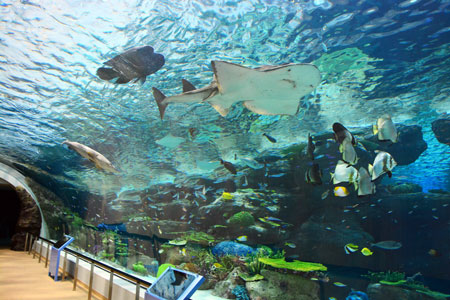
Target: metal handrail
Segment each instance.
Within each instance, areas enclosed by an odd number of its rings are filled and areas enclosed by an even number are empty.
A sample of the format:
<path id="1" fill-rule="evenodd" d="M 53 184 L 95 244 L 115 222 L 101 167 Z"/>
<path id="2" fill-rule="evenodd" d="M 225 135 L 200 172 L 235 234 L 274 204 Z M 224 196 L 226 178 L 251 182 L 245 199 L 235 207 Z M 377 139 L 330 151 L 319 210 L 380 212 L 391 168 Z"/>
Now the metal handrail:
<path id="1" fill-rule="evenodd" d="M 76 291 L 77 278 L 79 259 L 83 260 L 91 264 L 91 271 L 89 283 L 88 299 L 91 300 L 92 291 L 93 273 L 95 266 L 102 270 L 110 273 L 109 287 L 108 292 L 108 299 L 111 299 L 112 295 L 112 284 L 114 275 L 124 280 L 136 285 L 136 300 L 139 300 L 140 288 L 142 287 L 146 288 L 150 287 L 152 283 L 144 280 L 133 275 L 99 261 L 69 248 L 65 248 L 66 253 L 70 253 L 76 257 L 76 262 L 74 274 L 74 281 L 73 290 Z M 31 254 L 34 242 L 35 242 L 39 239 L 48 243 L 46 254 L 46 258 L 45 267 L 47 267 L 48 257 L 50 246 L 55 244 L 55 242 L 39 236 L 33 236 L 32 234 L 26 233 L 25 246 L 24 252 L 28 250 L 28 254 Z M 41 262 L 43 242 L 41 242 L 39 254 L 39 264 Z M 63 279 L 65 275 L 65 269 L 67 254 L 64 256 Z M 33 259 L 38 252 L 33 249 Z"/>

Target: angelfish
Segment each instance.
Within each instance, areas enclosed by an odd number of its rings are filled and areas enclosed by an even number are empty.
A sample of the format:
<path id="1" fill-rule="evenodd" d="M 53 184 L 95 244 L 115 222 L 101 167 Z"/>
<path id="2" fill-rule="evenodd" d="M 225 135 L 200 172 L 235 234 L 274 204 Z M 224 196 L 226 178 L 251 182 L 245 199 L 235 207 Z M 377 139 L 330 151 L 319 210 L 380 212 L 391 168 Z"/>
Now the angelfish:
<path id="1" fill-rule="evenodd" d="M 358 196 L 363 196 L 367 195 L 374 194 L 376 189 L 375 185 L 371 180 L 370 174 L 369 173 L 364 167 L 360 167 L 359 171 L 358 192 Z"/>
<path id="2" fill-rule="evenodd" d="M 397 164 L 393 157 L 388 153 L 383 151 L 375 150 L 377 154 L 374 161 L 373 165 L 369 165 L 368 170 L 371 175 L 373 181 L 385 173 L 387 173 L 390 178 L 392 175 L 392 171 L 393 169 Z"/>
<path id="3" fill-rule="evenodd" d="M 97 168 L 113 173 L 119 172 L 112 164 L 107 158 L 98 152 L 84 145 L 77 142 L 66 140 L 61 144 L 66 144 L 69 149 L 73 150 L 83 157 L 89 160 L 94 163 Z"/>
<path id="4" fill-rule="evenodd" d="M 382 141 L 385 140 L 391 140 L 395 144 L 398 140 L 398 133 L 394 123 L 393 122 L 390 116 L 386 114 L 377 119 L 377 124 L 373 126 L 373 133 L 378 135 L 378 139 Z"/>
<path id="5" fill-rule="evenodd" d="M 314 154 L 315 146 L 311 135 L 308 132 L 308 141 L 306 151 L 308 157 L 313 161 L 314 159 Z"/>
<path id="6" fill-rule="evenodd" d="M 333 172 L 331 175 L 333 180 L 333 184 L 338 184 L 342 182 L 348 182 L 354 184 L 355 190 L 358 188 L 359 174 L 358 170 L 341 160 L 339 160 L 336 166 L 334 175 Z"/>
<path id="7" fill-rule="evenodd" d="M 322 179 L 321 181 L 322 176 L 322 172 L 320 169 L 318 164 L 316 163 L 314 163 L 305 173 L 305 181 L 314 185 L 321 185 L 322 183 Z"/>

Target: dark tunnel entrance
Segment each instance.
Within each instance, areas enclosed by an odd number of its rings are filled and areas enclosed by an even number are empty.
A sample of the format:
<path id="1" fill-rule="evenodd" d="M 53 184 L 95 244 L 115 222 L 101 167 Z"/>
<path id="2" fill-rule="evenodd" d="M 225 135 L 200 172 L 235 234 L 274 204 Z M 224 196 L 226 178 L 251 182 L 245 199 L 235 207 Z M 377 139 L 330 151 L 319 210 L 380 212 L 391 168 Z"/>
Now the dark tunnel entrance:
<path id="1" fill-rule="evenodd" d="M 15 189 L 8 183 L 0 179 L 0 201 L 1 206 L 0 213 L 0 246 L 5 247 L 9 247 L 11 244 L 13 235 L 16 233 L 16 226 L 17 226 L 20 213 L 20 199 Z"/>

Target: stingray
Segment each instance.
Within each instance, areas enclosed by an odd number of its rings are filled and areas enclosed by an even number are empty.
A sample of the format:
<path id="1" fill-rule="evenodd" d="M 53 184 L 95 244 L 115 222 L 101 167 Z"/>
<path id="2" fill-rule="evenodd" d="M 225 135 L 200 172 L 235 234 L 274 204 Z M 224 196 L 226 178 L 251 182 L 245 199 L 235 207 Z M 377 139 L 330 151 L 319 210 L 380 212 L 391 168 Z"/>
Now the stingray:
<path id="1" fill-rule="evenodd" d="M 97 75 L 104 80 L 111 80 L 117 78 L 116 82 L 114 83 L 121 84 L 127 83 L 133 79 L 140 80 L 143 84 L 145 81 L 147 76 L 156 72 L 164 65 L 165 61 L 164 56 L 161 54 L 155 53 L 153 48 L 150 46 L 143 46 L 130 49 L 123 53 L 118 55 L 104 63 L 107 67 L 102 67 L 97 70 Z"/>
<path id="2" fill-rule="evenodd" d="M 253 112 L 263 115 L 293 115 L 298 112 L 300 99 L 314 90 L 321 81 L 319 69 L 314 64 L 286 64 L 278 66 L 266 66 L 254 69 L 223 61 L 211 61 L 214 78 L 210 85 L 203 88 L 197 89 L 187 80 L 183 80 L 183 93 L 167 97 L 157 88 L 153 88 L 153 93 L 160 112 L 161 119 L 163 119 L 165 110 L 169 103 L 182 103 L 207 102 L 223 116 L 226 116 L 235 102 L 242 101 L 244 106 Z"/>

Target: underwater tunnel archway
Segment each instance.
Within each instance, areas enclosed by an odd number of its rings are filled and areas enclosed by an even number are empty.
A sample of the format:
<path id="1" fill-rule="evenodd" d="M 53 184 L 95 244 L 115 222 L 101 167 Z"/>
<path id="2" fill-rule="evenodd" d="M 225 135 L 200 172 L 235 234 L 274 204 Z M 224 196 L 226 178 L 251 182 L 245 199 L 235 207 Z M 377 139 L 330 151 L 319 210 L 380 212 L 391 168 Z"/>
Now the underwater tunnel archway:
<path id="1" fill-rule="evenodd" d="M 12 200 L 17 201 L 21 198 L 27 197 L 32 199 L 38 210 L 38 214 L 35 218 L 40 216 L 40 236 L 48 238 L 49 236 L 48 228 L 43 214 L 37 198 L 29 186 L 26 181 L 26 177 L 19 172 L 15 169 L 5 164 L 0 163 L 0 179 L 5 189 L 11 193 L 11 190 L 15 192 L 17 198 Z M 19 214 L 23 215 L 24 211 L 26 208 L 22 205 L 20 205 L 19 210 Z M 1 197 L 7 201 L 12 198 Z M 20 221 L 21 216 L 17 216 L 18 220 Z M 7 188 L 9 184 L 9 189 Z"/>

